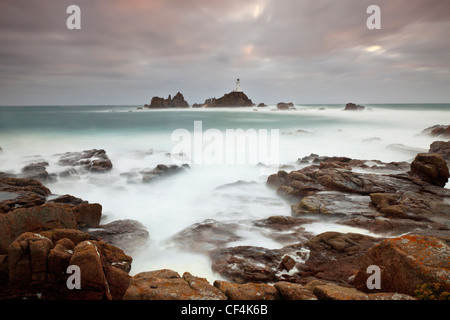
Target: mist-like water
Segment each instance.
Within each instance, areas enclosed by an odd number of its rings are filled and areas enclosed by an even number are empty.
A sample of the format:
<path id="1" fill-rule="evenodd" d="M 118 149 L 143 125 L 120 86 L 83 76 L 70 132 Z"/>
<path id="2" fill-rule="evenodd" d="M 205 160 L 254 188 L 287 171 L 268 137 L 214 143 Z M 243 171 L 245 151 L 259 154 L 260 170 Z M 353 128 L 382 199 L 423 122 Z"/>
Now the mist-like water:
<path id="1" fill-rule="evenodd" d="M 131 254 L 134 260 L 131 274 L 165 268 L 172 269 L 181 273 L 188 271 L 211 281 L 220 278 L 210 270 L 211 263 L 206 255 L 180 248 L 171 241 L 172 237 L 185 228 L 208 219 L 225 222 L 252 221 L 276 215 L 290 215 L 290 206 L 265 185 L 268 174 L 275 173 L 277 169 L 254 164 L 217 164 L 207 165 L 191 164 L 189 170 L 149 184 L 129 180 L 127 174 L 153 168 L 160 164 L 172 164 L 174 160 L 171 153 L 176 143 L 170 139 L 173 131 L 179 129 L 194 130 L 194 121 L 202 121 L 203 130 L 217 129 L 223 132 L 228 129 L 279 129 L 279 162 L 297 167 L 296 160 L 312 153 L 330 156 L 344 156 L 361 159 L 389 161 L 411 161 L 418 152 L 427 151 L 434 138 L 420 134 L 423 129 L 450 119 L 450 105 L 395 106 L 374 106 L 362 112 L 343 112 L 341 106 L 297 106 L 297 111 L 273 111 L 274 107 L 209 110 L 199 109 L 195 110 L 139 111 L 130 106 L 70 107 L 0 107 L 0 146 L 4 150 L 0 155 L 0 171 L 18 173 L 25 165 L 40 161 L 48 161 L 47 171 L 56 174 L 66 169 L 58 165 L 59 154 L 92 149 L 105 149 L 113 164 L 113 170 L 104 174 L 87 174 L 64 179 L 60 178 L 47 185 L 54 194 L 70 194 L 93 203 L 100 203 L 103 207 L 102 224 L 121 219 L 135 219 L 144 224 L 151 235 L 148 245 Z M 254 245 L 272 248 L 283 246 L 258 229 L 242 223 L 242 228 L 237 231 L 242 239 L 229 245 Z M 313 233 L 335 230 L 346 232 L 363 232 L 365 231 L 318 221 L 308 226 L 307 230 Z M 237 181 L 255 182 L 250 184 L 232 184 Z"/>

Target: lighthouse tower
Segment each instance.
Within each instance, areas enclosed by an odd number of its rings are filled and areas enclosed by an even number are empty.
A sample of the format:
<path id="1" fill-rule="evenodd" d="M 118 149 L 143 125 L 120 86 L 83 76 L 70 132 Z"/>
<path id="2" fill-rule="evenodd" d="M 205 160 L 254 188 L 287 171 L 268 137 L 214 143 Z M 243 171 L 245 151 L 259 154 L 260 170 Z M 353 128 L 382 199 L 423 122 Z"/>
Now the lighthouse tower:
<path id="1" fill-rule="evenodd" d="M 236 81 L 236 86 L 234 90 L 234 92 L 242 92 L 240 85 L 240 81 L 239 77 Z"/>

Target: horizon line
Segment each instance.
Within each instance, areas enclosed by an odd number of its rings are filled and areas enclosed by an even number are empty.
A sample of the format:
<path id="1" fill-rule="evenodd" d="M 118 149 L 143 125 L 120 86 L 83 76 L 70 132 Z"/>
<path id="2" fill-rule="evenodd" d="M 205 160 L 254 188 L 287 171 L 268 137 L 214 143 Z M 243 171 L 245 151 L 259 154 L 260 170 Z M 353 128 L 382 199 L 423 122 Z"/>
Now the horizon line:
<path id="1" fill-rule="evenodd" d="M 140 104 L 137 103 L 133 104 L 18 104 L 10 105 L 12 104 L 2 105 L 0 103 L 0 107 L 56 107 L 58 106 L 63 107 L 67 107 L 100 106 L 122 106 L 126 107 L 131 106 L 143 106 L 146 104 Z M 394 105 L 401 105 L 408 104 L 412 105 L 425 104 L 450 104 L 450 102 L 384 102 L 370 103 L 358 102 L 358 104 L 375 105 L 385 105 L 389 104 Z M 329 103 L 294 103 L 295 106 L 308 105 L 346 105 L 352 101 L 344 103 L 335 103 L 337 102 Z M 252 108 L 251 106 L 245 107 L 241 107 L 231 106 L 228 108 Z M 165 108 L 159 108 L 162 109 L 189 109 L 187 108 L 174 108 L 169 107 Z M 270 103 L 266 106 L 276 106 L 278 103 Z M 209 109 L 222 109 L 220 108 L 210 107 Z M 192 104 L 190 104 L 188 108 L 192 108 Z M 257 105 L 252 106 L 257 108 Z M 197 107 L 193 109 L 198 109 Z"/>

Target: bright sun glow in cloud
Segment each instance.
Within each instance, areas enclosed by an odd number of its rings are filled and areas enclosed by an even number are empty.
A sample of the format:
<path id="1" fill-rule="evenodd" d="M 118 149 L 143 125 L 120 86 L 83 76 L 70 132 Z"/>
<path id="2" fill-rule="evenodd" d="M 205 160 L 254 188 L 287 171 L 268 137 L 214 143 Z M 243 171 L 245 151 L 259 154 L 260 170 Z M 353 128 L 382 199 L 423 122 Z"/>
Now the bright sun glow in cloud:
<path id="1" fill-rule="evenodd" d="M 383 47 L 377 46 L 371 46 L 364 49 L 368 52 L 373 53 L 382 53 L 386 51 L 386 50 L 383 49 Z"/>
<path id="2" fill-rule="evenodd" d="M 254 19 L 257 19 L 262 13 L 264 8 L 263 8 L 262 4 L 257 4 L 254 9 L 253 16 Z"/>
<path id="3" fill-rule="evenodd" d="M 380 52 L 384 51 L 382 47 L 377 45 L 373 46 L 370 46 L 365 49 L 366 51 L 371 53 Z"/>
<path id="4" fill-rule="evenodd" d="M 266 8 L 265 1 L 258 0 L 256 1 L 252 1 L 244 2 L 239 6 L 239 10 L 233 10 L 228 13 L 229 14 L 225 13 L 225 16 L 220 19 L 226 22 L 238 22 L 247 21 L 248 19 L 252 19 L 256 20 L 263 14 Z"/>
<path id="5" fill-rule="evenodd" d="M 243 48 L 244 53 L 247 57 L 251 57 L 253 53 L 254 47 L 253 45 L 248 45 Z"/>

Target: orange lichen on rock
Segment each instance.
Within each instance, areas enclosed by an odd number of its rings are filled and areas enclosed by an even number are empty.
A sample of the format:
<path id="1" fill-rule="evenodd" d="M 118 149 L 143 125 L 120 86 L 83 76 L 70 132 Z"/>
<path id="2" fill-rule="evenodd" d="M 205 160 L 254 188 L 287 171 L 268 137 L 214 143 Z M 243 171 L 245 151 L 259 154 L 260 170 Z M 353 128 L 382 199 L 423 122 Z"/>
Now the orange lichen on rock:
<path id="1" fill-rule="evenodd" d="M 368 266 L 373 265 L 379 266 L 381 271 L 381 291 L 386 292 L 396 292 L 414 295 L 417 286 L 426 283 L 439 283 L 446 291 L 450 286 L 450 247 L 445 243 L 437 238 L 418 235 L 406 235 L 404 236 L 385 240 L 374 246 L 367 251 L 362 260 L 361 268 L 355 278 L 355 285 L 361 290 L 368 291 L 366 283 L 367 279 L 370 275 L 366 271 Z"/>

